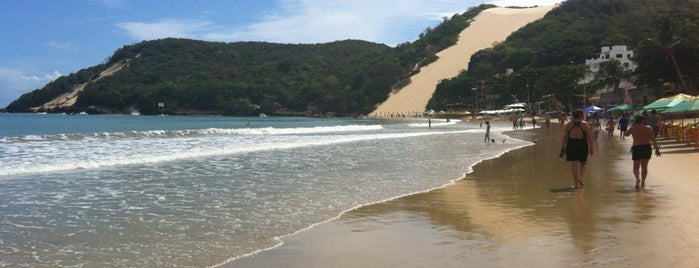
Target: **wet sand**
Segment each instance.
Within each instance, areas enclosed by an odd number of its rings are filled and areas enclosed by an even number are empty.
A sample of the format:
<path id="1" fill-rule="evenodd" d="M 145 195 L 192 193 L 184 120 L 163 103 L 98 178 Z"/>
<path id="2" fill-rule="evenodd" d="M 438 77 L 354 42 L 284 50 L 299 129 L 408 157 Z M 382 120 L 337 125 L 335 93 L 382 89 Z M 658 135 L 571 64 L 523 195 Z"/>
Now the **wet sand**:
<path id="1" fill-rule="evenodd" d="M 635 191 L 629 152 L 631 139 L 607 141 L 606 137 L 600 137 L 595 155 L 589 159 L 584 189 L 572 191 L 568 188 L 573 184 L 568 163 L 557 156 L 560 143 L 558 124 L 553 124 L 551 128 L 508 133 L 512 137 L 534 141 L 536 145 L 509 152 L 501 157 L 478 164 L 472 173 L 448 187 L 361 208 L 347 213 L 338 219 L 285 238 L 283 246 L 232 262 L 228 267 L 507 267 L 515 265 L 543 267 L 585 266 L 590 267 L 696 267 L 699 263 L 699 161 L 699 153 L 691 147 L 669 140 L 660 140 L 664 156 L 651 159 L 647 182 L 649 189 L 641 191 Z"/>

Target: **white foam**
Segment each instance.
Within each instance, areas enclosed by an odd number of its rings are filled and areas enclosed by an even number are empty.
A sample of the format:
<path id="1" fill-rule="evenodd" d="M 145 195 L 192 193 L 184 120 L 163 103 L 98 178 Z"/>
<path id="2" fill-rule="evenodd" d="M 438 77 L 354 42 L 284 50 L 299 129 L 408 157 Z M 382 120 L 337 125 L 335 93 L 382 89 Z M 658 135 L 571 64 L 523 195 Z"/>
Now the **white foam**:
<path id="1" fill-rule="evenodd" d="M 128 138 L 108 139 L 55 140 L 48 143 L 20 142 L 5 144 L 0 152 L 5 154 L 5 163 L 0 168 L 0 176 L 58 172 L 82 169 L 95 169 L 114 166 L 150 164 L 196 158 L 247 153 L 259 151 L 282 150 L 304 147 L 317 146 L 380 139 L 392 139 L 430 135 L 436 135 L 455 132 L 422 132 L 384 133 L 372 131 L 384 129 L 379 125 L 368 126 L 343 126 L 281 129 L 270 128 L 254 129 L 216 129 L 198 130 L 197 133 L 209 133 L 203 136 L 194 136 L 186 134 L 175 138 L 161 131 L 147 131 L 140 134 L 154 135 L 155 139 L 143 136 Z M 100 133 L 95 136 L 112 137 L 121 135 L 124 133 Z M 220 136 L 211 136 L 212 132 Z M 186 130 L 175 133 L 186 133 Z M 224 133 L 229 135 L 219 135 Z"/>

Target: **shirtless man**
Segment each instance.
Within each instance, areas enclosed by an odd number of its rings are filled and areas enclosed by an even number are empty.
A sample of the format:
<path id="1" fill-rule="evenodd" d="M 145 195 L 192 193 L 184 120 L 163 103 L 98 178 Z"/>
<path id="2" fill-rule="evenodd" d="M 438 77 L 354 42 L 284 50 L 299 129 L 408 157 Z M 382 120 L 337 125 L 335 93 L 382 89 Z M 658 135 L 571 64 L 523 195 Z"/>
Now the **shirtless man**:
<path id="1" fill-rule="evenodd" d="M 651 142 L 655 150 L 655 154 L 657 157 L 661 156 L 657 142 L 652 128 L 647 125 L 647 119 L 642 116 L 637 116 L 634 121 L 634 125 L 623 134 L 625 136 L 632 136 L 633 140 L 632 151 L 633 169 L 633 173 L 636 179 L 635 188 L 640 189 L 645 188 L 645 182 L 648 171 L 648 163 L 652 155 Z"/>

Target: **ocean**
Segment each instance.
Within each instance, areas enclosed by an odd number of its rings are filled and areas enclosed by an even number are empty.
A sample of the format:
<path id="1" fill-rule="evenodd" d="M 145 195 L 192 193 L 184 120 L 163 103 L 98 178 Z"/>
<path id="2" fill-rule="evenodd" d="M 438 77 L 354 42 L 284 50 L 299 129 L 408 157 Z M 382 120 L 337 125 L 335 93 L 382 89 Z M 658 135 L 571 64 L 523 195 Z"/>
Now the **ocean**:
<path id="1" fill-rule="evenodd" d="M 477 163 L 532 143 L 510 138 L 501 132 L 512 130 L 507 121 L 494 122 L 490 135 L 497 143 L 483 143 L 484 128 L 479 122 L 433 119 L 430 128 L 426 119 L 402 120 L 284 117 L 158 116 L 112 115 L 0 114 L 0 267 L 213 267 L 241 257 L 280 245 L 284 237 L 336 218 L 345 212 L 359 207 L 446 186 L 463 177 Z"/>

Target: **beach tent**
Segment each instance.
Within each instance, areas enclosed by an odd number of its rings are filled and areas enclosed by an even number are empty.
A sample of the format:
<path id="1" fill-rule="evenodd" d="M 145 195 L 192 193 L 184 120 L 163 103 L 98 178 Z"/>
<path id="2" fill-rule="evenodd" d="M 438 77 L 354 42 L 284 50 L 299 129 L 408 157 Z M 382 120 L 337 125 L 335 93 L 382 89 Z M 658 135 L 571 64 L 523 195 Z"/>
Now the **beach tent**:
<path id="1" fill-rule="evenodd" d="M 590 106 L 585 108 L 583 111 L 585 114 L 594 113 L 602 110 L 602 108 L 600 107 L 594 106 L 596 105 L 592 105 Z"/>
<path id="2" fill-rule="evenodd" d="M 699 97 L 696 97 L 689 100 L 686 100 L 670 108 L 666 109 L 663 113 L 670 114 L 675 114 L 694 113 L 699 112 Z"/>
<path id="3" fill-rule="evenodd" d="M 692 98 L 692 96 L 685 94 L 680 93 L 676 95 L 669 97 L 657 99 L 657 100 L 643 107 L 644 109 L 649 110 L 655 109 L 658 111 L 662 111 L 669 108 L 674 106 L 684 101 Z"/>
<path id="4" fill-rule="evenodd" d="M 631 104 L 624 104 L 622 105 L 616 106 L 607 110 L 608 112 L 615 111 L 635 111 L 640 109 L 641 107 L 637 106 L 639 105 Z"/>
<path id="5" fill-rule="evenodd" d="M 629 105 L 624 104 L 622 105 L 618 105 L 608 109 L 607 111 L 609 112 L 618 111 L 623 111 L 621 110 L 627 106 Z"/>
<path id="6" fill-rule="evenodd" d="M 674 119 L 674 115 L 681 115 L 682 123 L 680 124 L 684 124 L 684 119 L 688 114 L 692 114 L 696 124 L 696 114 L 699 113 L 699 96 L 690 99 L 678 104 L 673 107 L 669 108 L 661 113 L 669 115 Z"/>

